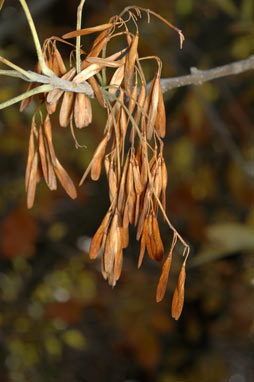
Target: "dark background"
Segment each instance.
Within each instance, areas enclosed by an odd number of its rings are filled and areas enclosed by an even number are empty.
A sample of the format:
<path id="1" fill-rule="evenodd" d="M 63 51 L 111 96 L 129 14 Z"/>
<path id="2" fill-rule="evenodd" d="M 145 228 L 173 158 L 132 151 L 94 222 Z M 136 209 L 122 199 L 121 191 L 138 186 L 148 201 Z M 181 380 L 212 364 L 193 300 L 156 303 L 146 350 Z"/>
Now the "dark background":
<path id="1" fill-rule="evenodd" d="M 57 192 L 50 192 L 41 181 L 33 210 L 27 211 L 24 179 L 30 122 L 35 103 L 21 115 L 17 104 L 0 112 L 0 381 L 67 382 L 91 381 L 128 382 L 156 381 L 161 382 L 249 382 L 253 380 L 254 336 L 254 262 L 253 159 L 254 155 L 253 122 L 254 81 L 252 71 L 244 74 L 214 81 L 198 87 L 184 87 L 165 94 L 167 117 L 167 135 L 165 139 L 165 158 L 169 175 L 167 213 L 174 225 L 191 247 L 187 270 L 185 306 L 179 322 L 170 318 L 170 306 L 181 257 L 181 247 L 177 248 L 166 297 L 160 304 L 155 304 L 155 293 L 161 266 L 146 259 L 140 271 L 136 267 L 139 248 L 134 236 L 124 256 L 124 271 L 113 291 L 101 277 L 99 260 L 90 261 L 87 252 L 90 239 L 99 225 L 109 204 L 105 175 L 97 183 L 88 179 L 78 191 L 78 198 L 74 201 L 67 197 L 59 185 Z M 196 1 L 192 0 L 140 1 L 135 4 L 154 10 L 183 30 L 186 40 L 181 51 L 177 34 L 153 17 L 148 25 L 145 13 L 140 23 L 140 55 L 159 55 L 163 64 L 162 78 L 188 74 L 191 67 L 206 69 L 246 58 L 253 53 L 254 26 L 253 22 L 254 0 Z M 0 15 L 0 54 L 24 68 L 32 70 L 37 62 L 34 47 L 19 1 L 6 0 Z M 74 181 L 78 183 L 102 135 L 105 116 L 94 101 L 93 123 L 77 136 L 88 148 L 76 150 L 69 130 L 60 129 L 54 120 L 54 138 L 57 154 Z M 78 1 L 62 0 L 29 1 L 41 41 L 52 35 L 60 36 L 75 28 Z M 87 1 L 84 8 L 83 27 L 106 23 L 111 16 L 120 12 L 129 1 Z M 23 92 L 27 85 L 20 80 L 0 76 L 0 101 L 6 100 Z M 161 219 L 160 223 L 165 249 L 169 248 L 172 234 Z M 144 70 L 148 80 L 152 79 L 154 66 L 147 63 Z M 84 49 L 90 46 L 92 36 L 84 40 Z M 68 48 L 59 46 L 67 60 Z"/>

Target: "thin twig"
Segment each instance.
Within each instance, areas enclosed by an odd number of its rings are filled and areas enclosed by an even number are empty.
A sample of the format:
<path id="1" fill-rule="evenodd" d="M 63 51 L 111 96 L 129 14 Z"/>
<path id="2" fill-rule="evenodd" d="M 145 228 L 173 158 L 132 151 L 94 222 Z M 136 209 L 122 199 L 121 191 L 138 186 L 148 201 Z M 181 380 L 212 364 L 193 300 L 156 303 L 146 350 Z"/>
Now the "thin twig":
<path id="1" fill-rule="evenodd" d="M 10 106 L 27 98 L 34 95 L 46 92 L 53 90 L 53 87 L 50 85 L 43 85 L 36 87 L 36 88 L 21 94 L 21 95 L 15 97 L 4 102 L 0 103 L 0 110 Z"/>
<path id="2" fill-rule="evenodd" d="M 19 78 L 24 80 L 25 82 L 27 79 L 27 77 L 20 73 L 15 70 L 4 70 L 0 69 L 0 75 L 11 77 Z"/>
<path id="3" fill-rule="evenodd" d="M 80 54 L 81 40 L 81 36 L 77 36 L 76 39 L 76 70 L 78 74 L 81 70 Z M 77 25 L 76 30 L 80 30 L 81 29 L 82 19 L 82 13 L 85 0 L 81 0 L 77 10 Z"/>
<path id="4" fill-rule="evenodd" d="M 7 59 L 3 58 L 5 57 L 0 56 L 0 62 L 1 62 L 6 65 L 10 67 L 16 71 L 17 72 L 23 75 L 23 77 L 30 79 L 31 79 L 31 75 L 25 70 L 21 68 L 15 64 L 11 62 Z"/>
<path id="5" fill-rule="evenodd" d="M 28 22 L 33 38 L 37 54 L 38 60 L 40 64 L 41 68 L 43 74 L 50 76 L 52 76 L 53 73 L 47 66 L 44 59 L 40 43 L 36 29 L 30 12 L 25 0 L 19 0 L 22 7 L 26 16 Z"/>
<path id="6" fill-rule="evenodd" d="M 205 82 L 213 80 L 219 78 L 227 76 L 239 74 L 250 70 L 254 70 L 254 56 L 251 56 L 246 59 L 238 61 L 228 64 L 211 69 L 205 70 L 200 70 L 196 68 L 191 68 L 191 74 L 189 75 L 171 78 L 161 79 L 161 84 L 163 93 L 176 88 L 189 85 L 201 85 Z"/>

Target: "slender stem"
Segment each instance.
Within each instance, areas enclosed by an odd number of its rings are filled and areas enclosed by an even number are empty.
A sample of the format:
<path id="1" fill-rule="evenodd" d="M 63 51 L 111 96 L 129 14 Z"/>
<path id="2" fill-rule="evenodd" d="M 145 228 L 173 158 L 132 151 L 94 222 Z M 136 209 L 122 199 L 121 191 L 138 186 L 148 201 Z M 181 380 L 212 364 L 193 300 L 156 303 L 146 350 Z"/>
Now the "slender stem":
<path id="1" fill-rule="evenodd" d="M 31 77 L 31 75 L 29 73 L 18 66 L 14 64 L 8 60 L 4 58 L 1 55 L 0 58 L 0 62 L 1 62 L 6 65 L 12 68 L 21 74 L 22 74 L 23 77 L 30 79 Z"/>
<path id="2" fill-rule="evenodd" d="M 0 68 L 0 75 L 12 77 L 18 78 L 22 79 L 26 81 L 27 80 L 27 76 L 24 76 L 24 75 L 20 73 L 15 70 L 1 70 Z"/>
<path id="3" fill-rule="evenodd" d="M 39 63 L 41 67 L 42 73 L 51 77 L 53 73 L 47 66 L 44 59 L 40 43 L 36 29 L 30 12 L 25 0 L 19 0 L 20 3 L 23 9 L 25 14 L 31 31 L 35 46 Z"/>
<path id="4" fill-rule="evenodd" d="M 105 66 L 102 70 L 102 86 L 104 86 L 104 88 L 107 84 L 106 68 Z M 103 48 L 102 53 L 102 58 L 106 58 L 106 44 Z"/>
<path id="5" fill-rule="evenodd" d="M 52 85 L 42 85 L 37 87 L 36 88 L 21 94 L 21 95 L 15 97 L 11 99 L 4 102 L 0 103 L 0 110 L 10 106 L 27 98 L 34 95 L 41 93 L 48 92 L 54 89 Z"/>
<path id="6" fill-rule="evenodd" d="M 80 54 L 81 40 L 81 36 L 77 36 L 76 39 L 76 70 L 78 74 L 81 70 Z M 82 12 L 85 1 L 86 0 L 81 0 L 77 10 L 77 25 L 76 29 L 79 30 L 81 29 L 82 19 Z"/>

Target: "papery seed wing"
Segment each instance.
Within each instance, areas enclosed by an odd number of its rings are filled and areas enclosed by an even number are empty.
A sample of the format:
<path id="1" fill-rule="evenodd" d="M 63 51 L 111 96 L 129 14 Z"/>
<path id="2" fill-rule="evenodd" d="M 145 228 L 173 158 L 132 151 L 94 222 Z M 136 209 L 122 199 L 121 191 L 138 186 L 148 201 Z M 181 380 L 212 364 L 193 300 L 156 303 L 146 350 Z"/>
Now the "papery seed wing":
<path id="1" fill-rule="evenodd" d="M 26 191 L 27 191 L 29 180 L 31 169 L 32 164 L 34 157 L 35 152 L 34 135 L 34 131 L 33 133 L 34 127 L 34 122 L 32 119 L 32 124 L 30 132 L 29 144 L 28 149 L 28 156 L 26 170 L 25 179 L 25 183 Z"/>
<path id="2" fill-rule="evenodd" d="M 81 83 L 87 80 L 91 77 L 92 77 L 99 72 L 105 67 L 105 64 L 101 64 L 95 63 L 97 64 L 91 64 L 84 69 L 74 77 L 73 81 L 77 83 Z"/>
<path id="3" fill-rule="evenodd" d="M 99 158 L 103 158 L 103 157 L 105 153 L 106 148 L 108 140 L 107 136 L 103 138 L 103 139 L 98 146 L 89 165 L 86 170 L 80 181 L 79 185 L 82 185 L 88 174 L 92 166 L 98 157 Z"/>
<path id="4" fill-rule="evenodd" d="M 27 190 L 27 207 L 28 209 L 32 208 L 32 207 L 34 203 L 36 187 L 37 182 L 38 162 L 38 154 L 39 153 L 35 152 L 32 162 L 29 178 Z"/>
<path id="5" fill-rule="evenodd" d="M 104 234 L 105 233 L 107 232 L 110 216 L 111 214 L 108 212 L 104 218 L 101 224 L 94 235 L 90 244 L 89 255 L 89 256 L 91 259 L 95 259 L 98 255 L 101 247 Z"/>
<path id="6" fill-rule="evenodd" d="M 140 89 L 140 91 L 138 97 L 137 104 L 137 108 L 136 113 L 134 118 L 137 125 L 139 125 L 140 121 L 140 117 L 142 112 L 143 114 L 143 109 L 146 97 L 146 87 L 144 83 L 142 83 Z"/>
<path id="7" fill-rule="evenodd" d="M 122 271 L 123 259 L 123 250 L 121 249 L 120 248 L 115 257 L 114 266 L 114 280 L 117 281 L 120 277 Z"/>
<path id="8" fill-rule="evenodd" d="M 111 94 L 115 94 L 122 82 L 124 77 L 124 65 L 122 65 L 118 67 L 114 73 L 109 84 L 110 87 L 108 91 Z"/>
<path id="9" fill-rule="evenodd" d="M 158 104 L 159 98 L 159 94 L 160 80 L 158 74 L 157 74 L 151 86 L 151 97 L 149 105 L 148 113 L 147 128 L 147 136 L 148 140 L 150 140 L 152 136 L 156 118 L 157 114 Z"/>
<path id="10" fill-rule="evenodd" d="M 93 77 L 92 77 L 88 79 L 88 81 L 92 88 L 94 92 L 97 99 L 97 100 L 102 107 L 105 108 L 105 103 L 103 95 L 99 86 L 95 78 Z"/>
<path id="11" fill-rule="evenodd" d="M 126 91 L 130 94 L 133 86 L 133 80 L 134 68 L 136 60 L 138 55 L 138 49 L 137 51 L 138 46 L 139 36 L 138 30 L 131 43 L 131 45 L 128 53 L 126 59 L 125 68 L 124 83 Z"/>
<path id="12" fill-rule="evenodd" d="M 164 138 L 166 133 L 166 114 L 163 96 L 163 95 L 160 83 L 159 86 L 159 92 L 158 105 L 156 118 L 155 123 L 155 128 L 158 133 L 160 137 Z"/>
<path id="13" fill-rule="evenodd" d="M 125 200 L 126 200 L 126 192 L 125 188 L 126 182 L 126 177 L 129 164 L 129 156 L 127 156 L 126 160 L 122 174 L 119 191 L 118 194 L 118 204 L 117 204 L 119 212 L 123 212 Z"/>
<path id="14" fill-rule="evenodd" d="M 75 97 L 74 93 L 70 92 L 64 92 L 64 95 L 60 110 L 59 115 L 59 123 L 61 127 L 66 127 L 69 125 L 71 116 L 72 115 L 74 98 Z"/>
<path id="15" fill-rule="evenodd" d="M 143 232 L 141 237 L 140 250 L 138 262 L 138 268 L 140 268 L 142 264 L 144 256 L 146 245 L 145 235 L 144 231 L 146 228 L 144 223 L 144 225 Z"/>
<path id="16" fill-rule="evenodd" d="M 87 126 L 91 123 L 92 119 L 92 111 L 90 99 L 84 94 L 80 93 L 79 93 L 75 95 L 74 112 L 74 116 L 75 124 L 77 128 L 82 128 Z"/>
<path id="17" fill-rule="evenodd" d="M 112 220 L 106 240 L 104 254 L 104 265 L 105 271 L 109 274 L 112 272 L 114 263 L 115 257 L 120 247 L 119 242 L 120 236 L 119 238 L 118 223 L 118 217 L 117 213 L 115 213 Z"/>
<path id="18" fill-rule="evenodd" d="M 44 128 L 45 136 L 51 159 L 53 165 L 55 166 L 56 164 L 56 157 L 54 148 L 53 144 L 52 135 L 52 130 L 50 118 L 48 113 L 44 122 Z"/>
<path id="19" fill-rule="evenodd" d="M 114 68 L 118 68 L 122 66 L 123 64 L 122 60 L 117 61 L 111 60 L 108 58 L 94 57 L 90 57 L 90 56 L 86 58 L 86 60 L 87 62 L 93 64 L 97 64 L 101 66 L 109 67 Z"/>
<path id="20" fill-rule="evenodd" d="M 97 32 L 100 32 L 105 30 L 109 30 L 113 25 L 112 23 L 106 23 L 108 24 L 104 24 L 93 27 L 77 30 L 70 32 L 67 33 L 62 36 L 65 39 L 67 39 L 79 36 L 86 35 Z"/>
<path id="21" fill-rule="evenodd" d="M 113 163 L 111 162 L 108 175 L 109 191 L 109 196 L 111 203 L 117 196 L 117 179 L 115 171 L 113 165 Z"/>
<path id="22" fill-rule="evenodd" d="M 48 163 L 46 152 L 43 129 L 43 124 L 42 124 L 39 130 L 39 151 L 43 175 L 47 184 L 48 184 L 49 180 Z"/>
<path id="23" fill-rule="evenodd" d="M 66 67 L 63 60 L 61 55 L 59 51 L 56 46 L 55 44 L 54 49 L 54 51 L 55 59 L 58 65 L 59 71 L 60 76 L 62 77 L 66 72 Z"/>
<path id="24" fill-rule="evenodd" d="M 172 259 L 172 254 L 170 254 L 166 259 L 163 265 L 162 271 L 159 282 L 157 287 L 156 298 L 156 302 L 160 302 L 163 298 L 164 297 L 167 285 L 169 272 L 170 270 Z"/>
<path id="25" fill-rule="evenodd" d="M 105 137 L 99 145 L 96 150 L 92 160 L 91 171 L 91 179 L 94 180 L 98 180 L 100 176 L 102 164 L 103 157 L 104 157 L 107 144 L 107 137 Z"/>
<path id="26" fill-rule="evenodd" d="M 73 199 L 74 199 L 78 196 L 77 195 L 76 189 L 71 179 L 64 168 L 62 166 L 56 157 L 56 164 L 54 165 L 54 169 L 57 177 L 63 187 L 68 195 Z"/>
<path id="27" fill-rule="evenodd" d="M 184 263 L 181 269 L 179 276 L 177 285 L 175 289 L 172 301 L 171 311 L 172 317 L 176 320 L 178 320 L 181 314 L 183 308 L 184 300 L 184 288 L 186 275 L 185 268 L 185 263 Z"/>

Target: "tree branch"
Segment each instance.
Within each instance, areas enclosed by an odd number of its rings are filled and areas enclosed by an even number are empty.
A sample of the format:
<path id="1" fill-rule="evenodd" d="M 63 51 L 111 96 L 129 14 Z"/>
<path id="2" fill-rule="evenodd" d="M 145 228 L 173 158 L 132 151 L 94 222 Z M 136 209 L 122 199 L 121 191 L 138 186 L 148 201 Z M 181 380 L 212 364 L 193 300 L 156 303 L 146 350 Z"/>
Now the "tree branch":
<path id="1" fill-rule="evenodd" d="M 176 88 L 189 85 L 201 85 L 205 82 L 226 76 L 239 74 L 245 72 L 249 70 L 254 70 L 254 56 L 250 56 L 250 57 L 244 60 L 238 61 L 228 64 L 211 69 L 207 70 L 200 70 L 196 68 L 191 68 L 191 74 L 189 75 L 171 78 L 161 79 L 161 84 L 163 93 Z"/>
<path id="2" fill-rule="evenodd" d="M 254 70 L 254 56 L 250 56 L 249 58 L 239 61 L 207 70 L 200 70 L 196 68 L 191 68 L 191 74 L 189 75 L 171 78 L 161 78 L 161 84 L 163 93 L 176 88 L 189 85 L 200 85 L 208 81 L 227 76 L 243 73 L 249 70 Z M 28 82 L 32 82 L 51 85 L 53 89 L 61 89 L 65 91 L 77 93 L 84 93 L 90 98 L 94 98 L 94 93 L 90 85 L 86 82 L 78 84 L 72 81 L 68 81 L 60 78 L 54 75 L 51 77 L 30 71 L 23 71 L 22 76 L 20 73 L 13 71 L 8 71 L 0 70 L 0 75 L 8 75 L 14 77 L 19 77 Z M 6 102 L 0 104 L 0 109 L 6 108 Z M 26 72 L 27 78 L 23 77 Z M 20 99 L 17 96 L 16 99 Z"/>

